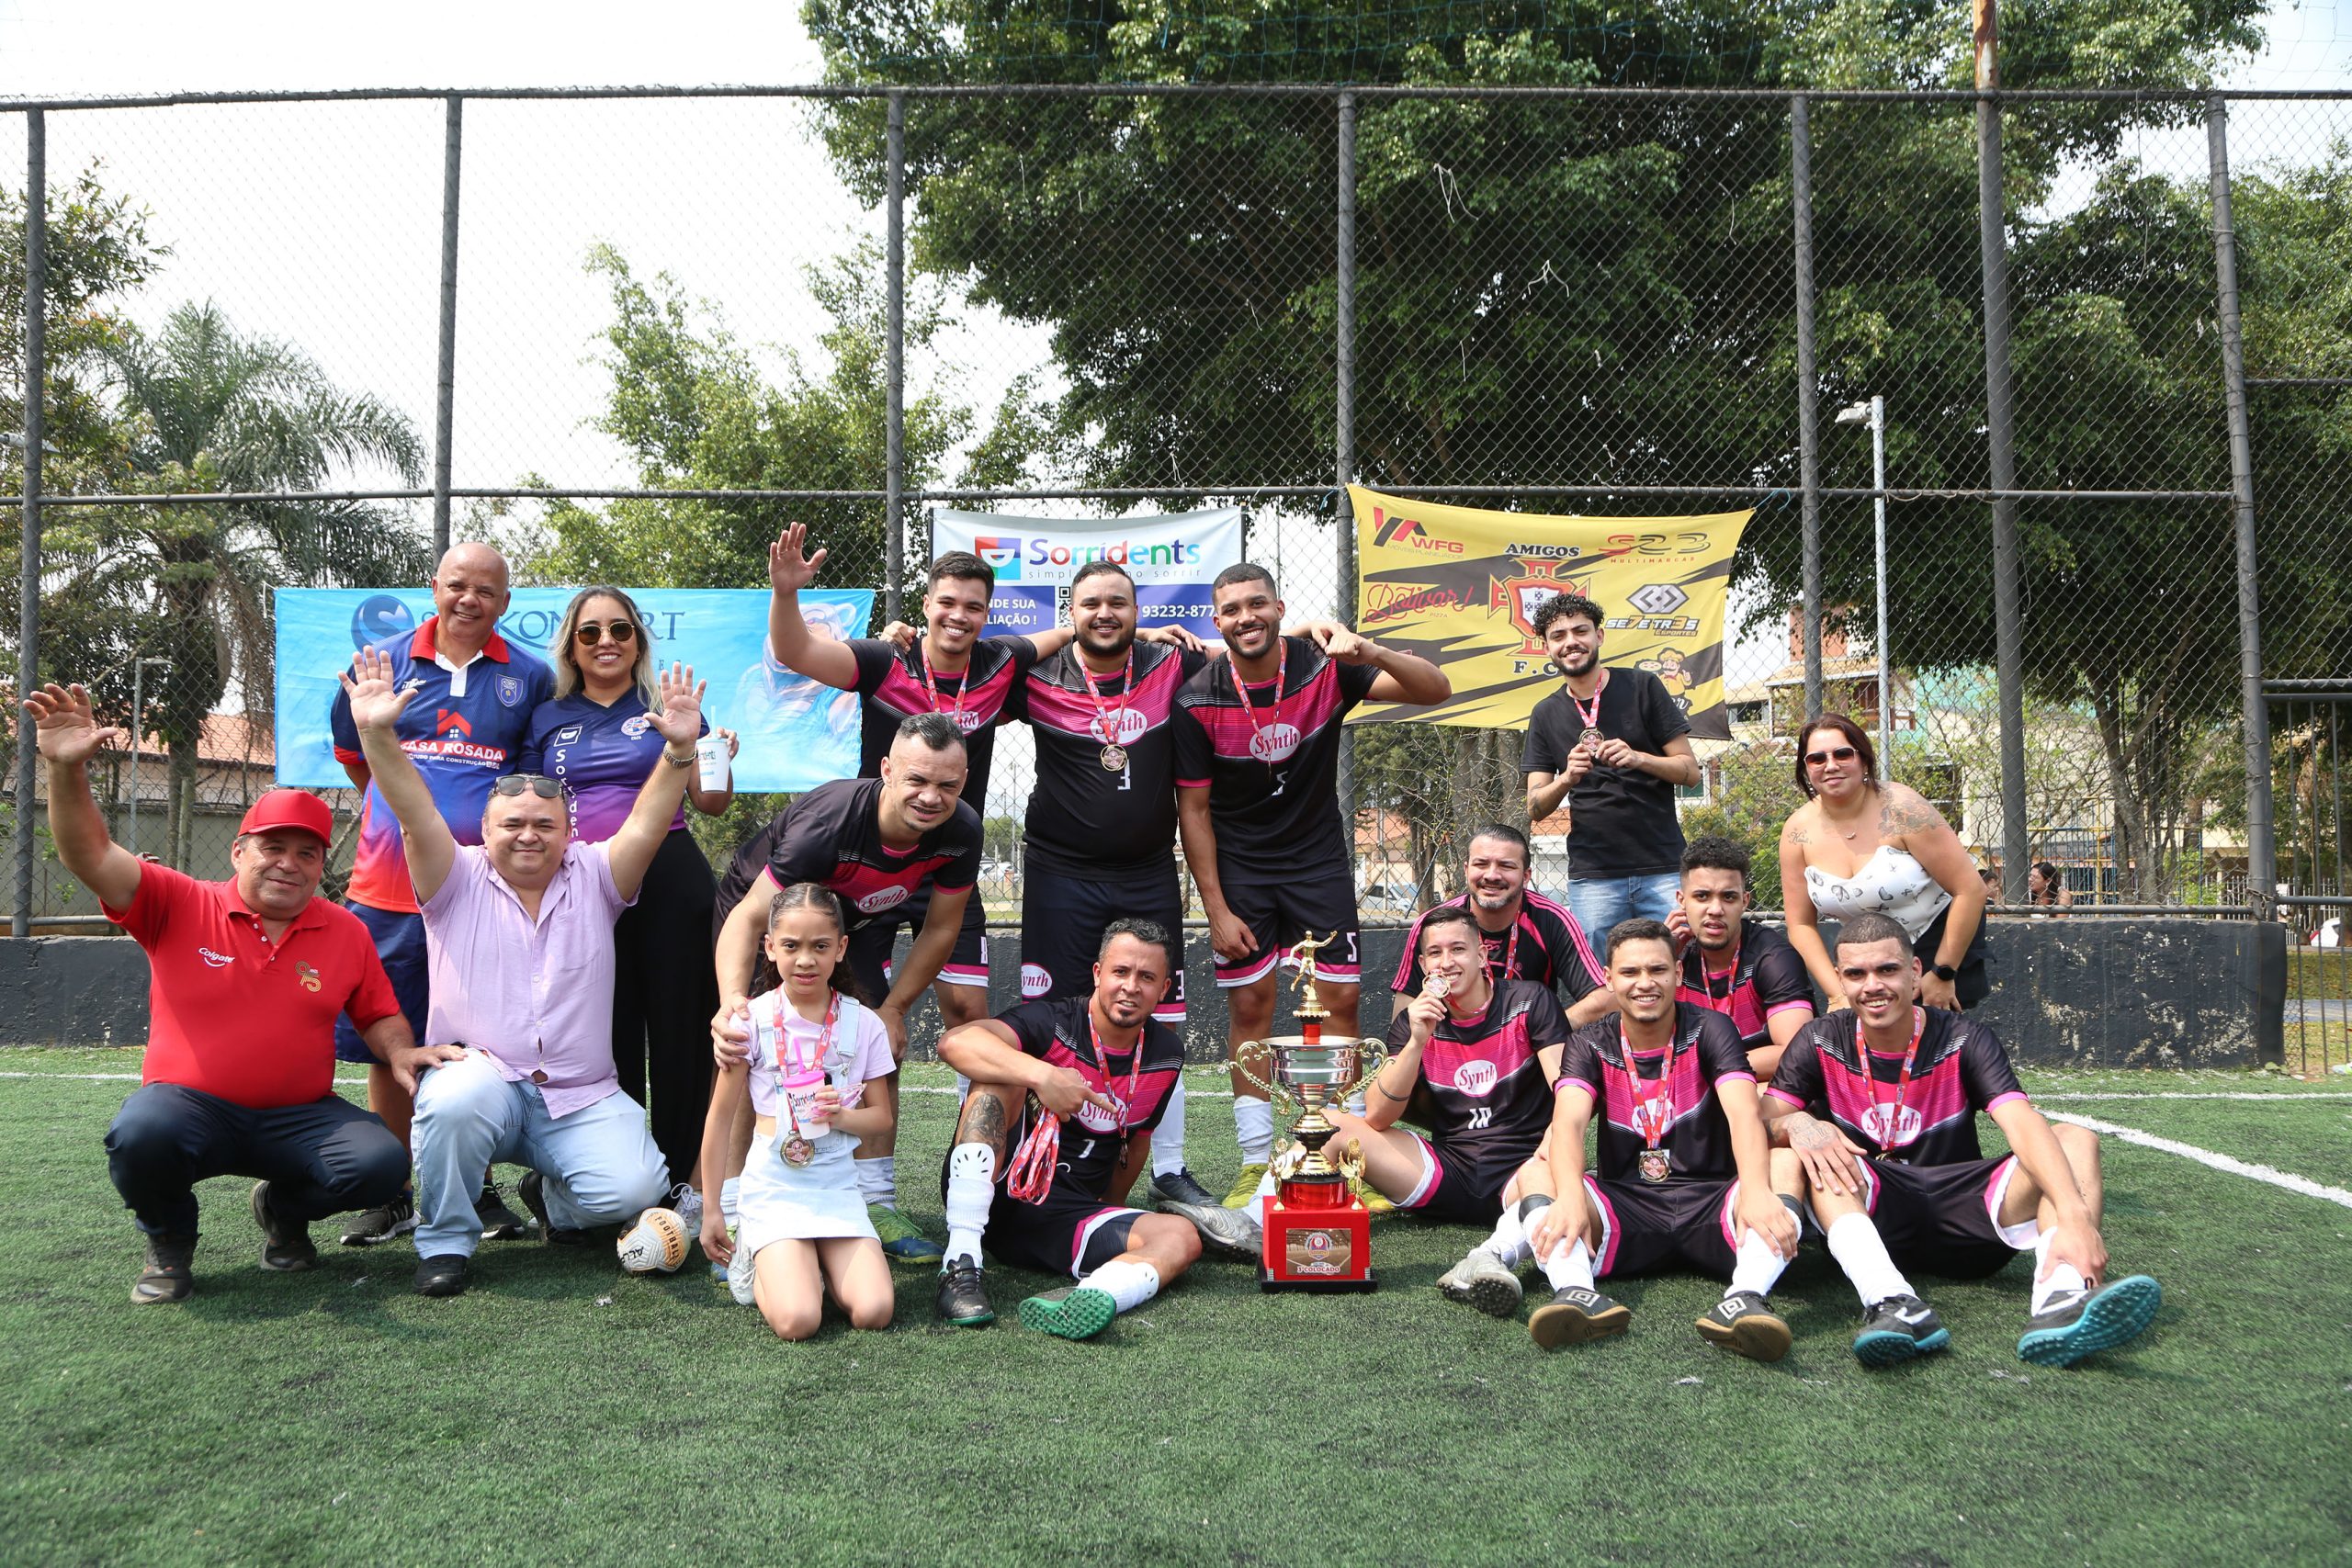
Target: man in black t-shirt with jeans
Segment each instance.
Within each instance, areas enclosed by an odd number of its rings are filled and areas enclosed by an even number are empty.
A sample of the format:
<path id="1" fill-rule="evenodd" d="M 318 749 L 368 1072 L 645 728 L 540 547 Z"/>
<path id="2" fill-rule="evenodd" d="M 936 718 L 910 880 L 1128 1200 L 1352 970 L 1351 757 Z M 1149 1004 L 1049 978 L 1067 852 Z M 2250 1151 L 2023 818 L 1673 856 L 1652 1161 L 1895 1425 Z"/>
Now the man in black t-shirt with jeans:
<path id="1" fill-rule="evenodd" d="M 1223 570 L 1213 583 L 1213 615 L 1228 654 L 1191 679 L 1178 696 L 1174 730 L 1179 821 L 1184 852 L 1209 919 L 1218 985 L 1227 994 L 1229 1047 L 1267 1036 L 1272 1027 L 1280 954 L 1309 932 L 1337 939 L 1316 961 L 1317 994 L 1335 1035 L 1356 1034 L 1360 976 L 1353 859 L 1336 790 L 1341 724 L 1347 712 L 1366 700 L 1427 705 L 1451 695 L 1450 681 L 1429 660 L 1384 647 L 1344 628 L 1319 627 L 1307 638 L 1282 636 L 1283 606 L 1270 573 L 1242 562 Z M 1238 1208 L 1253 1195 L 1272 1156 L 1272 1123 L 1270 1103 L 1238 1070 L 1234 1074 L 1236 1124 L 1245 1165 L 1226 1205 Z"/>
<path id="2" fill-rule="evenodd" d="M 1700 769 L 1688 739 L 1689 721 L 1657 676 L 1637 669 L 1606 669 L 1600 661 L 1605 625 L 1600 606 L 1579 595 L 1563 592 L 1538 609 L 1532 624 L 1564 686 L 1537 703 L 1529 718 L 1523 758 L 1530 821 L 1542 821 L 1566 802 L 1570 806 L 1568 905 L 1589 939 L 1597 942 L 1627 919 L 1667 919 L 1678 885 L 1683 840 L 1675 809 L 1674 789 L 1699 783 Z"/>

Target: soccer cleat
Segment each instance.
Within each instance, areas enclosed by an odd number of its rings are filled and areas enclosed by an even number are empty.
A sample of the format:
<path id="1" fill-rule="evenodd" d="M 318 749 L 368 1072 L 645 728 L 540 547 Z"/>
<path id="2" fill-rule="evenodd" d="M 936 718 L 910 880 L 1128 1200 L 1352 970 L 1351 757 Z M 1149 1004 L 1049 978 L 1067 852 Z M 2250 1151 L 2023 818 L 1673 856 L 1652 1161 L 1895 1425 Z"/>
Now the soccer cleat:
<path id="1" fill-rule="evenodd" d="M 1182 1213 L 1182 1209 L 1170 1205 L 1187 1205 L 1194 1207 L 1221 1206 L 1218 1200 L 1185 1167 L 1170 1172 L 1153 1174 L 1148 1190 L 1149 1198 L 1170 1213 Z"/>
<path id="2" fill-rule="evenodd" d="M 420 1258 L 414 1276 L 414 1288 L 419 1294 L 430 1297 L 449 1297 L 463 1293 L 468 1284 L 469 1259 L 464 1254 L 444 1254 Z"/>
<path id="3" fill-rule="evenodd" d="M 922 1233 L 893 1206 L 869 1203 L 867 1213 L 885 1253 L 892 1261 L 908 1266 L 936 1266 L 944 1261 L 944 1250 Z"/>
<path id="4" fill-rule="evenodd" d="M 1566 1287 L 1555 1291 L 1552 1301 L 1532 1313 L 1528 1326 L 1536 1344 L 1546 1350 L 1623 1334 L 1630 1324 L 1630 1309 L 1589 1287 Z"/>
<path id="5" fill-rule="evenodd" d="M 1786 1324 L 1770 1311 L 1763 1297 L 1750 1292 L 1733 1292 L 1695 1322 L 1702 1337 L 1719 1347 L 1760 1362 L 1775 1362 L 1784 1357 L 1792 1346 L 1792 1337 Z"/>
<path id="6" fill-rule="evenodd" d="M 390 1202 L 362 1213 L 347 1223 L 339 1238 L 344 1246 L 368 1246 L 378 1245 L 415 1230 L 417 1223 L 413 1191 L 404 1191 Z"/>
<path id="7" fill-rule="evenodd" d="M 1864 1365 L 1875 1368 L 1887 1367 L 1948 1348 L 1951 1337 L 1933 1310 L 1916 1296 L 1899 1295 L 1881 1300 L 1868 1310 L 1863 1325 L 1853 1343 L 1854 1353 Z"/>
<path id="8" fill-rule="evenodd" d="M 140 1305 L 185 1302 L 193 1292 L 192 1262 L 197 1238 L 192 1235 L 178 1236 L 150 1235 L 145 1237 L 145 1257 L 142 1269 L 132 1288 L 131 1300 Z"/>
<path id="9" fill-rule="evenodd" d="M 1230 1209 L 1246 1208 L 1251 1199 L 1257 1195 L 1260 1185 L 1269 1168 L 1265 1162 L 1244 1163 L 1240 1168 L 1234 1186 L 1224 1200 L 1222 1206 Z"/>
<path id="10" fill-rule="evenodd" d="M 1351 1192 L 1363 1204 L 1369 1214 L 1375 1216 L 1386 1215 L 1396 1212 L 1396 1206 L 1393 1201 L 1362 1178 L 1350 1180 Z"/>
<path id="11" fill-rule="evenodd" d="M 2027 1330 L 2018 1343 L 2019 1359 L 2041 1366 L 2067 1367 L 2091 1355 L 2129 1342 L 2146 1329 L 2161 1305 L 2161 1289 L 2156 1280 L 2137 1274 L 2110 1283 L 2094 1292 L 2077 1293 L 2030 1319 Z"/>
<path id="12" fill-rule="evenodd" d="M 473 1205 L 482 1227 L 483 1240 L 509 1240 L 526 1239 L 529 1235 L 528 1224 L 507 1204 L 494 1181 L 486 1179 Z"/>
<path id="13" fill-rule="evenodd" d="M 740 1231 L 724 1275 L 731 1298 L 737 1304 L 748 1306 L 755 1304 L 755 1283 L 754 1253 L 741 1242 Z"/>
<path id="14" fill-rule="evenodd" d="M 552 1223 L 544 1190 L 544 1179 L 538 1171 L 527 1171 L 518 1184 L 518 1194 L 537 1224 L 543 1244 L 568 1246 L 584 1245 L 589 1240 L 584 1230 L 555 1226 Z"/>
<path id="15" fill-rule="evenodd" d="M 1066 1339 L 1091 1339 L 1107 1327 L 1118 1314 L 1114 1299 L 1109 1292 L 1080 1285 L 1049 1292 L 1023 1300 L 1017 1310 L 1023 1325 Z"/>
<path id="16" fill-rule="evenodd" d="M 942 1273 L 936 1299 L 937 1316 L 945 1323 L 960 1326 L 983 1326 L 996 1320 L 985 1292 L 981 1265 L 972 1258 L 966 1256 L 950 1260 Z"/>
<path id="17" fill-rule="evenodd" d="M 1222 1252 L 1255 1258 L 1262 1251 L 1262 1230 L 1247 1209 L 1226 1208 L 1185 1172 L 1177 1172 L 1182 1183 L 1176 1190 L 1189 1190 L 1199 1194 L 1199 1201 L 1179 1198 L 1170 1191 L 1167 1179 L 1156 1179 L 1149 1191 L 1157 1210 L 1184 1219 L 1193 1224 L 1205 1244 Z"/>
<path id="18" fill-rule="evenodd" d="M 1492 1253 L 1482 1248 L 1474 1250 L 1438 1280 L 1438 1287 L 1447 1299 L 1466 1303 L 1491 1316 L 1505 1318 L 1514 1316 L 1522 1302 L 1522 1286 L 1517 1275 Z"/>
<path id="19" fill-rule="evenodd" d="M 298 1271 L 311 1269 L 316 1262 L 316 1249 L 309 1235 L 309 1224 L 285 1218 L 271 1205 L 268 1181 L 260 1181 L 251 1190 L 250 1202 L 252 1213 L 265 1237 L 261 1259 L 264 1268 L 277 1271 Z"/>

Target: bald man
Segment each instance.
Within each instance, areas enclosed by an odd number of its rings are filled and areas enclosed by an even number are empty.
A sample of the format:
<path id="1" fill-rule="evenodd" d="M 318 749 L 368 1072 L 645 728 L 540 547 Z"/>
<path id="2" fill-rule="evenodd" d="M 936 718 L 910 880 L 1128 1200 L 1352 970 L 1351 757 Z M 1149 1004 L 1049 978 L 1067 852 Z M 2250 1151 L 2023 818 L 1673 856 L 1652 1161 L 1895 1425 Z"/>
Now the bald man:
<path id="1" fill-rule="evenodd" d="M 394 686 L 415 685 L 416 695 L 402 711 L 394 728 L 400 746 L 417 765 L 443 818 L 460 844 L 479 844 L 492 782 L 513 769 L 534 708 L 555 695 L 550 667 L 526 650 L 508 644 L 495 629 L 511 599 L 507 562 L 489 545 L 463 542 L 444 554 L 430 582 L 435 613 L 418 626 L 371 645 L 392 659 Z M 425 1028 L 429 1001 L 424 931 L 398 822 L 371 777 L 345 692 L 339 685 L 330 716 L 335 755 L 365 798 L 347 902 L 373 937 L 402 1012 L 414 1032 Z M 368 1106 L 407 1146 L 413 1098 L 373 1055 L 345 1018 L 336 1026 L 337 1056 L 369 1066 Z M 340 1238 L 345 1245 L 372 1245 L 415 1229 L 413 1190 L 354 1218 Z M 501 1199 L 486 1175 L 478 1207 L 486 1235 L 508 1238 L 523 1235 L 523 1223 Z"/>

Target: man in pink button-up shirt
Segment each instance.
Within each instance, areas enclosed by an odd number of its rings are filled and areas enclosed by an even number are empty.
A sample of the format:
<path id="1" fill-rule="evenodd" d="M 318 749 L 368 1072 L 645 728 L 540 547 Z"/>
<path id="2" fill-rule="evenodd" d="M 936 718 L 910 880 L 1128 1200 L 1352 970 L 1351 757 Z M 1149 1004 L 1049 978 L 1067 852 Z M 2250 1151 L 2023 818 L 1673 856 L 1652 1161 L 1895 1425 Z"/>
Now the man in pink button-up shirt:
<path id="1" fill-rule="evenodd" d="M 617 1087 L 611 1042 L 614 918 L 634 900 L 690 779 L 703 690 L 677 665 L 659 679 L 660 706 L 647 719 L 667 744 L 623 827 L 603 844 L 571 844 L 561 784 L 536 774 L 501 777 L 486 803 L 480 846 L 459 846 L 393 729 L 413 693 L 393 687 L 390 660 L 364 649 L 343 683 L 375 783 L 401 824 L 407 863 L 424 922 L 432 990 L 425 1039 L 468 1048 L 465 1057 L 426 1072 L 418 1088 L 411 1145 L 418 1179 L 417 1291 L 436 1297 L 462 1292 L 481 1227 L 472 1201 L 481 1169 L 493 1159 L 531 1168 L 520 1188 L 547 1240 L 576 1239 L 582 1227 L 627 1220 L 662 1197 L 667 1171 L 639 1104 Z"/>

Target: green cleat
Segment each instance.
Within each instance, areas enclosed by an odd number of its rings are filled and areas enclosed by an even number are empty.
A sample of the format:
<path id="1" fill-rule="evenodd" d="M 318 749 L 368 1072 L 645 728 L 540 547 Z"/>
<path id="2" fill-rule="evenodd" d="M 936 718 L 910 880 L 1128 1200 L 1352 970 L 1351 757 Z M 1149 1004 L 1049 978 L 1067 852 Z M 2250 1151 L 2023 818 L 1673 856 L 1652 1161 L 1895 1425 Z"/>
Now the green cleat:
<path id="1" fill-rule="evenodd" d="M 1242 1209 L 1257 1192 L 1260 1185 L 1269 1168 L 1265 1162 L 1243 1164 L 1235 1184 L 1223 1201 L 1223 1206 L 1228 1209 Z"/>
<path id="2" fill-rule="evenodd" d="M 1107 1292 L 1082 1286 L 1069 1287 L 1024 1299 L 1017 1310 L 1023 1326 L 1067 1339 L 1087 1339 L 1101 1334 L 1117 1315 L 1116 1301 Z"/>
<path id="3" fill-rule="evenodd" d="M 936 1267 L 944 1261 L 944 1250 L 922 1233 L 894 1207 L 878 1204 L 868 1204 L 868 1219 L 875 1228 L 884 1252 L 893 1262 L 911 1267 Z"/>

